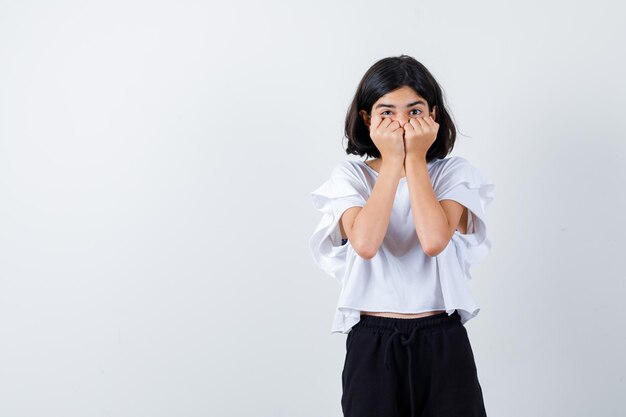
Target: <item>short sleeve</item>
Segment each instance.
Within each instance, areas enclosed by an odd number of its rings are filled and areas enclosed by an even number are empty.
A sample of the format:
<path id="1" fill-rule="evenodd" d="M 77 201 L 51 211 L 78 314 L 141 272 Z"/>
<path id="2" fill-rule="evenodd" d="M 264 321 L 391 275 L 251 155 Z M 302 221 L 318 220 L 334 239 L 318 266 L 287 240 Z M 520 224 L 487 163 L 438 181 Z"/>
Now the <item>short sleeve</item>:
<path id="1" fill-rule="evenodd" d="M 473 165 L 465 158 L 454 156 L 443 166 L 435 188 L 437 200 L 451 199 L 456 201 L 468 208 L 468 226 L 467 233 L 463 234 L 457 230 L 453 235 L 452 240 L 457 247 L 457 253 L 467 279 L 471 279 L 470 267 L 482 261 L 490 251 L 491 243 L 487 234 L 487 221 L 486 210 L 495 197 L 495 185 L 487 175 Z"/>
<path id="2" fill-rule="evenodd" d="M 348 208 L 356 206 L 363 207 L 366 203 L 368 196 L 367 188 L 349 161 L 343 161 L 334 167 L 331 173 L 330 178 L 310 193 L 314 207 L 322 213 L 322 217 L 309 241 L 311 254 L 316 264 L 327 273 L 341 283 L 343 279 L 343 274 L 345 269 L 347 249 L 350 243 L 342 244 L 342 238 L 339 227 L 339 220 L 341 216 Z"/>

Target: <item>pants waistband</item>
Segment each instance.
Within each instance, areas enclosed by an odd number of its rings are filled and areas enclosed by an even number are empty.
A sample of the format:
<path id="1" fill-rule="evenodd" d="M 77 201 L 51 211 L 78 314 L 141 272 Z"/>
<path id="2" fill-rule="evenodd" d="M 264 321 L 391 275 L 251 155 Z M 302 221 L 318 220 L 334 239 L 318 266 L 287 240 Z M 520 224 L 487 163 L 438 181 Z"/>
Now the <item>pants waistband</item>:
<path id="1" fill-rule="evenodd" d="M 360 315 L 360 321 L 353 327 L 357 328 L 361 327 L 385 331 L 385 330 L 392 331 L 399 330 L 403 332 L 409 332 L 417 328 L 426 330 L 432 328 L 461 325 L 460 316 L 456 310 L 451 315 L 444 311 L 433 315 L 416 318 L 397 318 L 377 316 L 367 315 Z"/>

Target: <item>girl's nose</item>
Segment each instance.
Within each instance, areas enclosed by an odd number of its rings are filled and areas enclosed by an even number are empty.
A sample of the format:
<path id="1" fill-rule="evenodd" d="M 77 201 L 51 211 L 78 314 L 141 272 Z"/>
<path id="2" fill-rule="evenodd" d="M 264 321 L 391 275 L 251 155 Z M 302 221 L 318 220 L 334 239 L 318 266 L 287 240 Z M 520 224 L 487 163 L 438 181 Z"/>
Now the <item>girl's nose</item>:
<path id="1" fill-rule="evenodd" d="M 399 117 L 395 120 L 398 121 L 402 128 L 404 125 L 408 120 L 407 118 Z"/>

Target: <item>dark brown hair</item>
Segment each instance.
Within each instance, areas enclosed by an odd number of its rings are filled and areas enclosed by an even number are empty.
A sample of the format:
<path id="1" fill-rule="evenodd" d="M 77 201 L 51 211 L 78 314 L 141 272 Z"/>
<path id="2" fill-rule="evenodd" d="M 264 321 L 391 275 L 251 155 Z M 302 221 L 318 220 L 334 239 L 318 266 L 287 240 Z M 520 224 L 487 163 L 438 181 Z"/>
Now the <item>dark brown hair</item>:
<path id="1" fill-rule="evenodd" d="M 435 79 L 425 66 L 412 57 L 403 54 L 397 57 L 390 57 L 379 60 L 368 69 L 359 84 L 352 102 L 348 110 L 345 125 L 345 137 L 349 140 L 345 153 L 377 158 L 381 156 L 378 150 L 371 139 L 369 131 L 363 119 L 359 114 L 359 110 L 364 110 L 370 115 L 374 103 L 381 97 L 388 93 L 404 86 L 410 87 L 427 101 L 429 113 L 434 106 L 437 106 L 435 120 L 439 125 L 436 139 L 426 154 L 427 163 L 435 159 L 445 158 L 453 149 L 456 137 L 456 128 L 449 113 L 446 108 L 441 88 Z"/>

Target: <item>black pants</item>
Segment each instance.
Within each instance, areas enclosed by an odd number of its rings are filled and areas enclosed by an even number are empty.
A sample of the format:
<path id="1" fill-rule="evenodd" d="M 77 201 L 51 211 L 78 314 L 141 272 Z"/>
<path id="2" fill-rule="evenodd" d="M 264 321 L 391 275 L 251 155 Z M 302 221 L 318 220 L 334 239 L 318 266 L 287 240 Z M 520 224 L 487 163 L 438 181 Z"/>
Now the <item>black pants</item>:
<path id="1" fill-rule="evenodd" d="M 346 355 L 342 377 L 343 392 L 340 403 L 345 417 L 485 417 L 486 413 L 472 350 L 465 327 L 460 321 L 460 317 L 456 311 L 450 316 L 445 312 L 430 316 L 406 319 L 364 315 L 348 334 L 346 342 Z"/>

